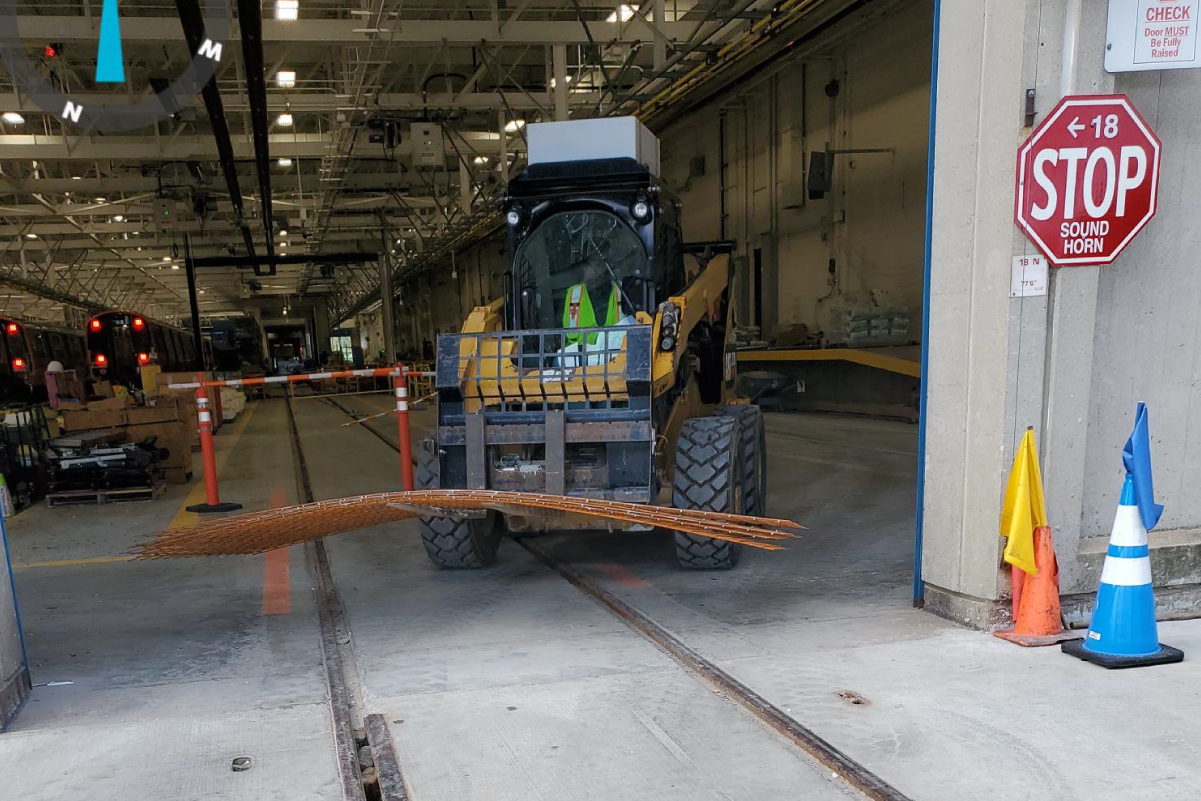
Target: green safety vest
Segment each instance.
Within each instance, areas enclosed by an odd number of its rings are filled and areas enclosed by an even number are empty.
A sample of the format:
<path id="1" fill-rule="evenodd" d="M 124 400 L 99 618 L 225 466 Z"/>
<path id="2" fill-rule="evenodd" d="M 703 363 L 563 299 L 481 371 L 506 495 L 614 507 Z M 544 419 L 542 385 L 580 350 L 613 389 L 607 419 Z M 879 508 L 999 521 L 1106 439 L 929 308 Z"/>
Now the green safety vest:
<path id="1" fill-rule="evenodd" d="M 596 317 L 587 287 L 582 282 L 570 287 L 566 295 L 563 313 L 563 325 L 564 329 L 598 327 Z M 616 283 L 610 282 L 611 286 L 604 326 L 609 327 L 615 326 L 619 320 L 620 308 L 619 289 Z M 567 335 L 567 344 L 578 344 L 582 339 L 582 335 Z M 588 335 L 588 344 L 594 344 L 598 341 L 599 334 L 595 332 Z"/>

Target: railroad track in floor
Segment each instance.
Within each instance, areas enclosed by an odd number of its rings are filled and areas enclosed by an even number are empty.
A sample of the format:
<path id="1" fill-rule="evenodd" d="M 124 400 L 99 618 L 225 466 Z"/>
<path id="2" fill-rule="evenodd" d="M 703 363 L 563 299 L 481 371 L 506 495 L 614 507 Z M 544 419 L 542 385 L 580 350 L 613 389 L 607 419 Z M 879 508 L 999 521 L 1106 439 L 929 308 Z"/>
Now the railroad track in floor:
<path id="1" fill-rule="evenodd" d="M 305 544 L 306 560 L 313 581 L 319 626 L 323 669 L 332 721 L 334 745 L 344 801 L 408 801 L 409 797 L 402 772 L 387 724 L 381 715 L 366 712 L 349 627 L 331 570 L 324 542 L 319 539 Z M 306 504 L 315 501 L 291 396 L 286 398 L 288 422 L 293 452 L 298 497 Z M 368 749 L 372 759 L 366 760 L 363 748 Z"/>
<path id="2" fill-rule="evenodd" d="M 699 651 L 644 613 L 603 587 L 587 574 L 556 558 L 538 543 L 536 537 L 513 537 L 514 541 L 544 565 L 619 619 L 628 627 L 666 653 L 701 683 L 722 693 L 725 697 L 832 772 L 852 788 L 875 801 L 908 801 L 908 797 L 865 766 L 845 753 L 707 658 Z M 399 454 L 399 447 L 392 439 L 367 420 L 355 427 L 362 428 Z M 334 398 L 323 398 L 325 402 L 354 420 L 365 416 Z M 391 421 L 390 415 L 379 419 Z"/>

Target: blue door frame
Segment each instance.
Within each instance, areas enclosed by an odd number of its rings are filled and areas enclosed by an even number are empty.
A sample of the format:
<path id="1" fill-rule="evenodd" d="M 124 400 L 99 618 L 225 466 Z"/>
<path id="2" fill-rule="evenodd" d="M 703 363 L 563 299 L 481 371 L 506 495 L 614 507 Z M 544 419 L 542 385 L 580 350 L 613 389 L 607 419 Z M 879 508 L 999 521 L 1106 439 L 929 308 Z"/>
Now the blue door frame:
<path id="1" fill-rule="evenodd" d="M 927 183 L 923 276 L 921 367 L 919 406 L 918 455 L 916 498 L 916 516 L 913 585 L 913 604 L 920 607 L 924 602 L 924 584 L 922 575 L 924 490 L 925 486 L 925 451 L 927 427 L 927 387 L 929 371 L 930 289 L 931 275 L 936 117 L 941 0 L 934 0 L 929 115 Z"/>

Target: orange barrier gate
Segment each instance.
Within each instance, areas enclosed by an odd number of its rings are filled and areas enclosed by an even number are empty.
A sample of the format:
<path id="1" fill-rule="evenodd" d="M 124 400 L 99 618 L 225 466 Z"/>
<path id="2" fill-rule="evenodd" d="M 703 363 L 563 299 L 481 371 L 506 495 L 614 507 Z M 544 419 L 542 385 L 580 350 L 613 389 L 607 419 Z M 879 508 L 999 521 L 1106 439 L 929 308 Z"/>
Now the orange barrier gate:
<path id="1" fill-rule="evenodd" d="M 241 509 L 243 505 L 233 502 L 224 502 L 220 500 L 213 436 L 212 418 L 206 389 L 210 387 L 242 387 L 276 383 L 297 383 L 305 381 L 360 377 L 394 377 L 394 381 L 401 462 L 402 488 L 407 491 L 415 490 L 414 482 L 411 433 L 409 426 L 407 376 L 429 376 L 433 373 L 406 370 L 403 364 L 388 368 L 362 369 L 293 375 L 205 381 L 199 372 L 195 382 L 169 384 L 168 389 L 195 389 L 199 423 L 199 435 L 202 457 L 207 502 L 188 506 L 186 510 L 201 513 L 226 512 Z"/>

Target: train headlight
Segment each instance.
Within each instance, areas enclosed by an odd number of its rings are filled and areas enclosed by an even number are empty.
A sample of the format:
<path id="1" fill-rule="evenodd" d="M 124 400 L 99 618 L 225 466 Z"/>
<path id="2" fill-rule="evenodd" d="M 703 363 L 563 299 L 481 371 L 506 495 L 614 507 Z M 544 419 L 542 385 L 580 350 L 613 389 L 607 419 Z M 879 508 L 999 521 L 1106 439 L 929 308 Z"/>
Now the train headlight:
<path id="1" fill-rule="evenodd" d="M 99 367 L 107 367 L 107 357 L 101 353 L 97 353 L 94 358 L 95 364 Z"/>
<path id="2" fill-rule="evenodd" d="M 143 352 L 139 352 L 137 355 L 137 360 L 140 365 L 146 365 L 150 363 L 150 357 L 149 353 Z"/>
<path id="3" fill-rule="evenodd" d="M 20 372 L 24 372 L 26 369 L 26 363 L 24 359 L 20 357 L 12 358 L 12 367 L 14 371 Z"/>
<path id="4" fill-rule="evenodd" d="M 143 318 L 138 317 L 134 317 L 132 321 L 132 325 L 135 330 L 142 330 L 145 326 L 145 322 Z"/>
<path id="5" fill-rule="evenodd" d="M 506 215 L 506 221 L 510 227 L 517 227 L 521 222 L 522 217 L 520 211 L 515 208 L 511 208 Z"/>
<path id="6" fill-rule="evenodd" d="M 15 323 L 11 322 L 7 324 L 6 329 L 7 333 L 14 336 L 19 333 L 19 326 Z"/>
<path id="7" fill-rule="evenodd" d="M 102 322 L 98 319 L 92 319 L 90 322 L 90 327 L 92 331 L 97 332 L 102 329 Z"/>

